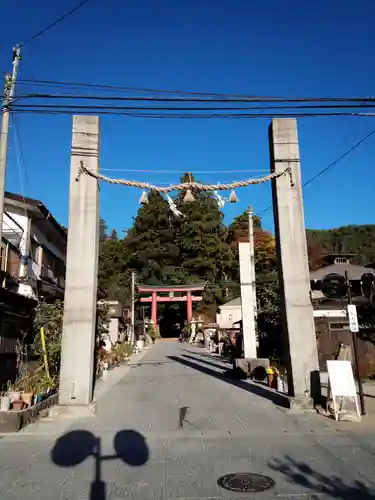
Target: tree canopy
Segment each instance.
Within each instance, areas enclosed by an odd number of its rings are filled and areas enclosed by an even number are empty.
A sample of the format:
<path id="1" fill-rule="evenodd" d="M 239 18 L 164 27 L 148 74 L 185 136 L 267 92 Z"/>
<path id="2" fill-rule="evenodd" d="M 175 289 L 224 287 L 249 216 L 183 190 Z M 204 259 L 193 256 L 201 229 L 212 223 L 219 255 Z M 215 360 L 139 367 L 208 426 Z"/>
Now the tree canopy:
<path id="1" fill-rule="evenodd" d="M 167 199 L 162 194 L 155 192 L 149 193 L 148 203 L 140 207 L 131 227 L 124 237 L 119 237 L 114 229 L 109 235 L 105 221 L 101 219 L 100 234 L 99 284 L 109 298 L 119 300 L 128 305 L 130 300 L 131 271 L 136 272 L 138 282 L 148 284 L 180 284 L 191 282 L 206 281 L 207 285 L 203 301 L 199 306 L 213 319 L 218 305 L 240 295 L 239 280 L 238 241 L 248 241 L 248 215 L 247 211 L 236 217 L 227 227 L 224 223 L 222 212 L 213 193 L 192 191 L 194 201 L 184 202 L 186 192 L 181 192 L 173 199 L 181 215 L 177 215 L 171 210 Z M 307 230 L 307 240 L 310 268 L 316 269 L 324 265 L 327 253 L 353 253 L 353 263 L 366 264 L 375 261 L 375 225 L 359 226 L 349 226 L 328 230 Z M 280 296 L 275 239 L 272 233 L 263 230 L 260 217 L 253 216 L 258 307 L 262 311 L 278 311 Z M 194 180 L 190 174 L 185 174 L 180 181 Z M 271 328 L 266 322 L 264 329 Z"/>

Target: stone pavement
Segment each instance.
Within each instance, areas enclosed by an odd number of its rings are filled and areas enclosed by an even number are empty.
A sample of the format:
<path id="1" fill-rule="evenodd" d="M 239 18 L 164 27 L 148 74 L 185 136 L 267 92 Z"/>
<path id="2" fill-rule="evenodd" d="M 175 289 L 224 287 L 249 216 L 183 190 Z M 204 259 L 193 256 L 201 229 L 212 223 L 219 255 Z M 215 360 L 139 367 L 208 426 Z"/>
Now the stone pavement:
<path id="1" fill-rule="evenodd" d="M 57 418 L 16 435 L 0 437 L 0 500 L 40 499 L 67 500 L 154 500 L 276 499 L 375 499 L 375 435 L 371 426 L 345 422 L 338 424 L 314 413 L 291 414 L 261 395 L 258 387 L 247 381 L 236 381 L 224 375 L 225 365 L 203 350 L 174 342 L 160 342 L 152 347 L 121 376 L 110 390 L 103 391 L 98 400 L 96 416 L 73 421 Z M 253 493 L 234 493 L 220 488 L 216 481 L 221 475 L 233 472 L 253 472 L 267 475 L 275 480 L 275 487 L 267 492 Z"/>

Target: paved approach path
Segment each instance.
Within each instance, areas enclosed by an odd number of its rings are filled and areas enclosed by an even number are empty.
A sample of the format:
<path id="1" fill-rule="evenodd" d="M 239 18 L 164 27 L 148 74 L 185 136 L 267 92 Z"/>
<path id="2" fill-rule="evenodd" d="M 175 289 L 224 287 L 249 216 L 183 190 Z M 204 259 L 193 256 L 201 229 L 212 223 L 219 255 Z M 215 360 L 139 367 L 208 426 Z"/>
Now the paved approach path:
<path id="1" fill-rule="evenodd" d="M 126 375 L 99 400 L 97 416 L 71 422 L 62 434 L 24 433 L 0 439 L 0 499 L 106 500 L 199 499 L 317 499 L 375 499 L 375 439 L 373 429 L 353 423 L 337 426 L 329 420 L 315 414 L 291 414 L 257 393 L 251 383 L 234 381 L 222 375 L 225 365 L 201 349 L 174 342 L 159 342 L 148 350 L 140 361 L 134 363 Z M 252 472 L 265 474 L 273 478 L 276 484 L 273 489 L 262 493 L 232 493 L 217 486 L 218 477 L 229 472 Z"/>

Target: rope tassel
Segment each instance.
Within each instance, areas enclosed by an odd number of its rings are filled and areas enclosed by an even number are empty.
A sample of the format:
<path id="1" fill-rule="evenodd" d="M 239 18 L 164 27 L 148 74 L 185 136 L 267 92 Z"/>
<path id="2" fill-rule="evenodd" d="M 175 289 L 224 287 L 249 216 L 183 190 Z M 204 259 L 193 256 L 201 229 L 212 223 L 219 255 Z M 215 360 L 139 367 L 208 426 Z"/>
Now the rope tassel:
<path id="1" fill-rule="evenodd" d="M 187 189 L 185 196 L 183 201 L 186 202 L 194 202 L 195 200 L 195 199 L 192 193 L 191 189 Z"/>
<path id="2" fill-rule="evenodd" d="M 149 203 L 148 195 L 146 191 L 143 191 L 140 198 L 139 199 L 139 203 L 143 205 L 144 205 Z"/>
<path id="3" fill-rule="evenodd" d="M 237 203 L 239 201 L 234 189 L 233 189 L 230 194 L 229 197 L 229 202 L 232 203 Z"/>

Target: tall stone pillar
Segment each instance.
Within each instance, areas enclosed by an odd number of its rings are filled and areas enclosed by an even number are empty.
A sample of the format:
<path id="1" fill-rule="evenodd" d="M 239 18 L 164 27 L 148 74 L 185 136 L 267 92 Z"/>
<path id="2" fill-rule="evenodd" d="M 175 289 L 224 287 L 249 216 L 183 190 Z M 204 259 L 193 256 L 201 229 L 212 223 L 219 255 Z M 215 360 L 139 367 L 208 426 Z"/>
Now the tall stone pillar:
<path id="1" fill-rule="evenodd" d="M 244 358 L 251 359 L 257 358 L 256 325 L 256 303 L 255 290 L 253 281 L 251 261 L 250 242 L 239 242 L 240 283 L 241 289 L 242 321 L 243 330 Z"/>
<path id="2" fill-rule="evenodd" d="M 99 187 L 96 179 L 85 174 L 78 176 L 80 163 L 93 172 L 98 173 L 99 169 L 99 118 L 94 116 L 73 116 L 73 127 L 71 157 L 70 186 L 69 218 L 66 275 L 60 375 L 59 404 L 67 406 L 87 406 L 92 400 L 97 297 L 98 254 L 99 244 Z"/>
<path id="3" fill-rule="evenodd" d="M 273 119 L 269 129 L 271 172 L 282 172 L 289 166 L 291 172 L 274 179 L 272 185 L 275 227 L 279 272 L 282 294 L 282 305 L 283 333 L 286 344 L 288 371 L 288 381 L 289 395 L 295 397 L 293 401 L 298 407 L 312 404 L 311 398 L 318 398 L 320 394 L 319 368 L 313 311 L 310 295 L 310 282 L 302 195 L 299 151 L 296 120 L 287 118 L 285 119 Z"/>

